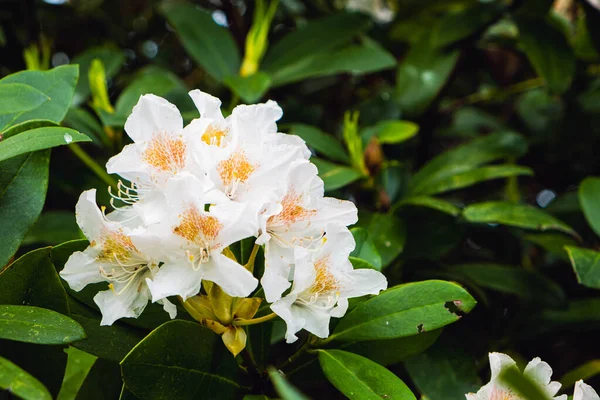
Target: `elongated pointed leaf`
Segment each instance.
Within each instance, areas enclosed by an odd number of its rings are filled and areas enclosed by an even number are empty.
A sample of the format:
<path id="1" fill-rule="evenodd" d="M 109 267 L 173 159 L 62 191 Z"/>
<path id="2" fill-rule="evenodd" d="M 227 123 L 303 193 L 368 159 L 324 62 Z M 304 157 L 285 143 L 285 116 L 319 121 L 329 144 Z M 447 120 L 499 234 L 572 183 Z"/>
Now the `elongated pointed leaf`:
<path id="1" fill-rule="evenodd" d="M 208 393 L 218 393 L 219 398 L 235 398 L 243 389 L 238 376 L 238 365 L 225 348 L 220 338 L 211 331 L 195 323 L 183 321 L 171 321 L 160 326 L 139 343 L 121 362 L 124 384 L 138 397 L 149 400 L 168 399 L 196 399 Z"/>
<path id="2" fill-rule="evenodd" d="M 36 307 L 9 305 L 0 305 L 0 339 L 6 339 L 30 343 L 41 344 L 67 344 L 85 338 L 85 333 L 83 327 L 70 318 L 51 310 Z"/>
<path id="3" fill-rule="evenodd" d="M 368 231 L 368 238 L 373 244 L 377 252 L 381 258 L 381 265 L 384 269 L 403 252 L 406 239 L 406 226 L 403 220 L 396 216 L 388 214 L 378 213 L 360 212 L 359 225 Z"/>
<path id="4" fill-rule="evenodd" d="M 389 339 L 415 335 L 421 332 L 436 329 L 458 320 L 463 313 L 468 313 L 477 304 L 474 298 L 464 289 L 460 286 L 450 282 L 431 280 L 432 281 L 417 282 L 393 287 L 368 300 L 361 303 L 344 317 L 336 327 L 329 340 L 368 340 Z"/>
<path id="5" fill-rule="evenodd" d="M 318 350 L 319 360 L 324 373 L 329 381 L 349 399 L 369 399 L 374 398 L 416 400 L 415 396 L 400 378 L 382 366 L 364 357 L 348 352 L 340 350 Z"/>
<path id="6" fill-rule="evenodd" d="M 449 202 L 444 200 L 432 197 L 426 196 L 413 196 L 403 199 L 398 203 L 397 203 L 396 207 L 409 206 L 416 206 L 430 208 L 453 216 L 457 216 L 461 213 L 461 209 Z"/>
<path id="7" fill-rule="evenodd" d="M 579 188 L 579 193 L 578 191 L 580 205 L 589 224 L 597 235 L 600 236 L 600 178 L 590 177 L 584 179 Z"/>
<path id="8" fill-rule="evenodd" d="M 591 288 L 600 289 L 600 252 L 573 246 L 567 246 L 566 249 L 572 265 L 577 277 L 578 282 L 583 285 Z"/>
<path id="9" fill-rule="evenodd" d="M 185 48 L 192 58 L 200 65 L 217 81 L 222 81 L 225 76 L 237 74 L 240 64 L 240 56 L 234 40 L 228 29 L 217 25 L 208 11 L 194 5 L 182 3 L 173 3 L 164 6 L 162 10 L 169 22 L 176 30 Z"/>
<path id="10" fill-rule="evenodd" d="M 15 253 L 26 234 L 33 225 L 41 212 L 44 204 L 48 182 L 49 149 L 36 152 L 25 154 L 0 162 L 0 221 L 2 221 L 2 228 L 4 232 L 10 232 L 10 235 L 4 235 L 0 251 L 0 268 L 6 265 L 10 259 Z"/>
<path id="11" fill-rule="evenodd" d="M 324 132 L 313 126 L 302 124 L 292 124 L 290 128 L 290 133 L 301 137 L 307 144 L 309 146 L 313 148 L 320 154 L 332 160 L 347 164 L 350 162 L 348 155 L 341 142 L 332 135 Z"/>
<path id="12" fill-rule="evenodd" d="M 61 127 L 42 127 L 23 132 L 0 142 L 0 162 L 22 154 L 77 142 L 88 142 L 92 140 L 89 137 L 72 129 Z"/>
<path id="13" fill-rule="evenodd" d="M 0 119 L 10 117 L 15 114 L 23 113 L 29 111 L 38 107 L 50 99 L 44 93 L 31 86 L 20 83 L 9 83 L 0 85 Z"/>
<path id="14" fill-rule="evenodd" d="M 268 369 L 269 376 L 274 385 L 275 389 L 282 400 L 308 400 L 308 398 L 301 393 L 301 392 L 285 379 L 285 377 L 278 371 L 272 367 Z"/>
<path id="15" fill-rule="evenodd" d="M 25 400 L 52 400 L 52 396 L 43 384 L 24 370 L 7 359 L 0 357 L 0 389 L 6 390 L 16 395 Z"/>
<path id="16" fill-rule="evenodd" d="M 47 98 L 41 103 L 32 109 L 19 111 L 0 115 L 0 131 L 10 126 L 33 119 L 45 119 L 58 123 L 62 121 L 71 103 L 78 77 L 78 66 L 67 65 L 69 66 L 60 66 L 48 71 L 24 71 L 9 75 L 0 80 L 0 90 L 2 90 L 1 86 L 8 84 L 20 84 L 28 86 L 32 89 L 41 92 Z"/>
<path id="17" fill-rule="evenodd" d="M 499 201 L 492 201 L 490 202 L 478 203 L 466 207 L 463 212 L 463 216 L 467 221 L 477 223 L 493 223 L 507 225 L 527 229 L 544 231 L 549 230 L 558 230 L 572 235 L 578 237 L 577 233 L 568 225 L 542 210 L 529 205 L 521 204 L 514 204 L 509 202 Z"/>
<path id="18" fill-rule="evenodd" d="M 324 183 L 326 192 L 327 191 L 338 189 L 348 185 L 353 182 L 361 178 L 362 174 L 356 170 L 350 167 L 339 165 L 322 160 L 321 159 L 311 158 L 311 162 L 317 166 L 320 176 Z"/>

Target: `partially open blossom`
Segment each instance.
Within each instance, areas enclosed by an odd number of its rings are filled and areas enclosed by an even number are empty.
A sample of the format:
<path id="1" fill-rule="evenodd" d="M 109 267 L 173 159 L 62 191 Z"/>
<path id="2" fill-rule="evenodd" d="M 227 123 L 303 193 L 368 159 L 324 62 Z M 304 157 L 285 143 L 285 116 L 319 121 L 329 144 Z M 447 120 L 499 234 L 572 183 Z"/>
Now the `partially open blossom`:
<path id="1" fill-rule="evenodd" d="M 504 370 L 511 368 L 518 368 L 515 361 L 507 355 L 502 353 L 490 353 L 489 358 L 491 373 L 491 379 L 489 383 L 485 385 L 475 394 L 471 393 L 466 395 L 467 400 L 521 400 L 521 397 L 512 389 L 499 380 L 499 377 Z M 536 357 L 528 363 L 523 372 L 523 374 L 539 385 L 540 389 L 549 397 L 556 400 L 567 400 L 567 395 L 555 396 L 561 387 L 560 383 L 555 381 L 551 381 L 552 371 L 551 367 L 545 362 L 541 361 L 540 357 Z"/>
<path id="2" fill-rule="evenodd" d="M 343 226 L 354 224 L 357 220 L 357 209 L 353 202 L 324 197 L 324 183 L 317 175 L 317 167 L 306 160 L 298 160 L 292 164 L 285 179 L 278 183 L 279 191 L 277 200 L 273 201 L 268 205 L 260 216 L 260 221 L 261 234 L 257 240 L 259 244 L 265 243 L 265 273 L 261 280 L 267 301 L 272 302 L 278 300 L 283 292 L 290 286 L 291 268 L 294 262 L 294 248 L 298 246 L 307 248 L 311 248 L 320 244 L 327 225 L 332 224 Z"/>
<path id="3" fill-rule="evenodd" d="M 158 270 L 158 260 L 149 256 L 139 249 L 139 244 L 150 239 L 143 237 L 144 229 L 129 229 L 118 220 L 120 213 L 113 213 L 107 216 L 96 206 L 96 190 L 92 189 L 82 193 L 77 204 L 76 211 L 77 222 L 90 242 L 90 246 L 85 251 L 74 253 L 68 260 L 60 274 L 73 290 L 79 291 L 89 284 L 108 281 L 109 290 L 100 292 L 93 298 L 103 314 L 101 325 L 110 325 L 117 319 L 128 317 L 137 318 L 145 308 L 150 298 L 150 294 L 145 280 L 154 276 Z M 164 298 L 161 303 L 173 319 L 176 314 L 176 307 Z"/>
<path id="4" fill-rule="evenodd" d="M 370 294 L 376 294 L 387 288 L 387 281 L 384 275 L 377 271 L 369 269 L 354 269 L 348 258 L 355 245 L 354 238 L 347 228 L 337 225 L 328 225 L 322 246 L 312 250 L 301 247 L 295 247 L 295 262 L 292 291 L 284 297 L 272 304 L 271 309 L 287 323 L 286 342 L 291 343 L 298 339 L 295 334 L 303 328 L 321 338 L 329 337 L 329 324 L 331 317 L 341 318 L 347 311 L 349 298 L 358 297 Z"/>
<path id="5" fill-rule="evenodd" d="M 600 400 L 600 396 L 597 393 L 591 386 L 584 383 L 582 379 L 576 382 L 573 396 L 573 400 Z"/>

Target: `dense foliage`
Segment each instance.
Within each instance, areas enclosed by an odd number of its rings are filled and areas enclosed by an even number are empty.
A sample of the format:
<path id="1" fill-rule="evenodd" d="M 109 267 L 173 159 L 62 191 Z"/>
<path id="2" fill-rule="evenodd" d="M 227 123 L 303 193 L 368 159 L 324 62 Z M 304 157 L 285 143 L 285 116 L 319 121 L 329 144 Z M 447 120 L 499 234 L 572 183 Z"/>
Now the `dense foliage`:
<path id="1" fill-rule="evenodd" d="M 594 149 L 600 145 L 600 6 L 596 0 L 330 0 L 232 1 L 6 0 L 0 3 L 0 330 L 0 391 L 0 398 L 49 399 L 227 399 L 380 398 L 453 400 L 478 391 L 484 384 L 500 370 L 493 363 L 540 365 L 535 356 L 551 365 L 562 394 L 571 395 L 578 379 L 600 388 L 600 294 L 600 180 L 599 159 Z M 74 291 L 61 272 L 71 255 L 91 245 L 77 225 L 74 209 L 81 193 L 95 187 L 98 205 L 110 206 L 120 178 L 106 172 L 105 163 L 133 141 L 123 127 L 143 94 L 155 94 L 176 105 L 186 126 L 201 116 L 187 92 L 196 88 L 222 99 L 225 116 L 238 105 L 276 101 L 283 111 L 277 130 L 304 139 L 328 196 L 352 201 L 358 209 L 358 222 L 349 228 L 357 245 L 348 258 L 355 268 L 383 272 L 389 287 L 378 295 L 352 298 L 345 317 L 332 319 L 327 339 L 300 330 L 297 342 L 286 344 L 286 321 L 272 315 L 262 289 L 254 290 L 252 310 L 234 316 L 239 301 L 207 285 L 191 301 L 168 294 L 178 309 L 173 322 L 158 303 L 149 303 L 139 318 L 123 318 L 106 327 L 94 296 L 108 287 L 105 281 Z M 226 255 L 261 278 L 269 254 L 250 237 L 228 246 Z M 555 394 L 540 391 L 525 374 L 500 374 L 498 382 L 516 388 L 522 399 L 546 399 Z M 219 316 L 217 306 L 226 306 L 229 319 Z"/>

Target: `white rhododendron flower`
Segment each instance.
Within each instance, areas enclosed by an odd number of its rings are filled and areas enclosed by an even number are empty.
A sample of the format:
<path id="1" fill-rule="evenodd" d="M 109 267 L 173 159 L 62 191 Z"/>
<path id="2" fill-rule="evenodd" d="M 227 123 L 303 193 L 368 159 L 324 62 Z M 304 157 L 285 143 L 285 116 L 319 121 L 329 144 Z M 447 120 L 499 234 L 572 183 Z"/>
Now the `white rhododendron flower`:
<path id="1" fill-rule="evenodd" d="M 376 294 L 387 288 L 387 281 L 384 275 L 377 271 L 369 269 L 354 269 L 348 258 L 355 245 L 354 238 L 347 228 L 337 225 L 329 225 L 322 244 L 319 248 L 312 250 L 300 247 L 295 247 L 295 263 L 293 281 L 291 292 L 281 299 L 272 304 L 271 309 L 287 323 L 286 342 L 291 343 L 297 340 L 296 333 L 303 328 L 321 338 L 329 337 L 329 323 L 331 317 L 341 318 L 346 312 L 348 308 L 348 299 L 369 294 Z"/>
<path id="2" fill-rule="evenodd" d="M 600 400 L 600 396 L 597 393 L 591 386 L 584 383 L 582 379 L 576 382 L 574 391 L 573 400 Z"/>
<path id="3" fill-rule="evenodd" d="M 231 244 L 250 236 L 256 229 L 253 219 L 248 219 L 246 213 L 247 207 L 243 204 L 231 201 L 222 195 L 219 204 L 211 204 L 205 200 L 210 194 L 205 195 L 202 183 L 194 176 L 186 176 L 182 179 L 171 181 L 165 191 L 168 207 L 168 211 L 163 221 L 151 229 L 161 237 L 160 247 L 156 248 L 157 256 L 161 255 L 164 262 L 156 276 L 147 280 L 154 302 L 169 296 L 178 295 L 185 299 L 197 294 L 200 290 L 203 278 L 216 283 L 227 293 L 232 296 L 245 297 L 255 289 L 258 283 L 257 279 L 244 267 L 222 254 L 223 249 Z M 212 203 L 219 198 L 213 194 Z"/>
<path id="4" fill-rule="evenodd" d="M 295 341 L 298 330 L 305 329 L 320 337 L 328 336 L 330 317 L 342 317 L 347 310 L 349 298 L 378 293 L 387 287 L 386 277 L 374 270 L 354 270 L 348 258 L 356 243 L 347 227 L 357 222 L 357 210 L 353 202 L 324 197 L 324 184 L 317 174 L 317 168 L 309 161 L 310 152 L 302 138 L 278 132 L 276 123 L 283 115 L 281 108 L 273 100 L 262 104 L 237 106 L 228 117 L 223 116 L 220 100 L 197 89 L 189 93 L 201 116 L 186 126 L 175 105 L 155 95 L 143 95 L 125 123 L 125 130 L 133 142 L 107 162 L 107 172 L 119 174 L 127 183 L 119 182 L 118 193 L 112 193 L 115 210 L 107 215 L 96 206 L 95 191 L 83 192 L 77 207 L 77 221 L 91 243 L 89 248 L 70 257 L 61 275 L 77 292 L 91 283 L 107 282 L 110 289 L 96 294 L 95 300 L 103 315 L 102 324 L 111 324 L 119 318 L 139 316 L 150 300 L 162 304 L 171 317 L 175 317 L 176 307 L 167 299 L 177 296 L 183 301 L 203 293 L 209 300 L 206 304 L 201 296 L 194 301 L 203 303 L 197 319 L 217 318 L 223 325 L 212 325 L 217 333 L 231 332 L 232 318 L 249 319 L 257 312 L 251 307 L 236 310 L 235 318 L 227 312 L 235 298 L 250 296 L 260 283 L 253 273 L 254 261 L 260 245 L 264 246 L 265 266 L 261 282 L 264 293 L 274 312 L 288 323 L 287 341 Z M 248 238 L 256 238 L 249 264 L 241 266 L 230 247 Z M 232 348 L 240 347 L 229 338 L 224 341 Z"/>
<path id="5" fill-rule="evenodd" d="M 80 291 L 88 284 L 102 282 L 109 282 L 109 290 L 100 292 L 93 298 L 103 314 L 101 325 L 110 325 L 117 319 L 127 317 L 137 318 L 145 308 L 150 298 L 150 293 L 144 280 L 155 275 L 158 270 L 158 260 L 150 257 L 140 249 L 152 238 L 143 236 L 143 229 L 129 229 L 118 220 L 119 212 L 105 216 L 96 204 L 96 190 L 92 189 L 82 193 L 76 206 L 76 215 L 78 224 L 90 242 L 90 246 L 85 251 L 74 253 L 69 259 L 60 274 L 73 290 Z M 173 319 L 176 314 L 176 307 L 166 299 L 160 302 Z M 114 221 L 111 217 L 118 218 Z"/>
<path id="6" fill-rule="evenodd" d="M 485 385 L 475 394 L 471 393 L 466 395 L 467 400 L 520 400 L 522 398 L 498 379 L 502 371 L 511 368 L 518 368 L 515 361 L 507 355 L 502 353 L 490 353 L 489 358 L 491 373 L 491 379 L 489 383 Z M 528 363 L 523 372 L 523 374 L 539 385 L 540 389 L 549 397 L 556 400 L 567 400 L 567 395 L 555 396 L 561 387 L 560 383 L 555 381 L 551 381 L 552 370 L 550 366 L 537 357 Z"/>
<path id="7" fill-rule="evenodd" d="M 328 224 L 337 224 L 341 226 L 347 226 L 357 222 L 357 209 L 353 202 L 324 197 L 324 183 L 317 175 L 317 169 L 315 165 L 303 160 L 298 160 L 291 166 L 288 174 L 279 186 L 279 195 L 277 200 L 269 204 L 260 216 L 261 234 L 257 240 L 259 244 L 266 243 L 265 250 L 265 273 L 261 281 L 267 301 L 272 302 L 278 300 L 283 292 L 290 286 L 291 274 L 291 267 L 294 262 L 294 250 L 296 246 L 310 248 L 321 243 L 321 239 Z"/>

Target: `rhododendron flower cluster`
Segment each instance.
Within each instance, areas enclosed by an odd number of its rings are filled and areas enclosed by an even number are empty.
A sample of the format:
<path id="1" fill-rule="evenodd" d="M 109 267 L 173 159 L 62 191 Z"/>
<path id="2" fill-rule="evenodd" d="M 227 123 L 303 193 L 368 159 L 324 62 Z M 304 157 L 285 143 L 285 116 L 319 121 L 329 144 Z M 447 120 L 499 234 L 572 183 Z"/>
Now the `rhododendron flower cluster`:
<path id="1" fill-rule="evenodd" d="M 476 393 L 466 394 L 466 400 L 521 400 L 522 398 L 515 390 L 502 381 L 501 376 L 505 370 L 513 368 L 518 368 L 516 362 L 508 355 L 501 353 L 489 353 L 489 359 L 491 374 L 490 382 L 485 385 Z M 552 373 L 552 368 L 538 357 L 536 357 L 528 363 L 522 373 L 527 378 L 534 382 L 547 397 L 556 400 L 567 400 L 567 394 L 556 396 L 561 387 L 560 383 L 555 381 L 551 381 Z M 580 380 L 575 385 L 573 400 L 600 400 L 600 398 L 594 389 Z"/>
<path id="2" fill-rule="evenodd" d="M 122 178 L 117 191 L 113 192 L 112 213 L 96 206 L 95 189 L 82 193 L 76 208 L 77 222 L 91 244 L 86 250 L 72 254 L 61 274 L 73 290 L 78 291 L 90 283 L 108 282 L 108 289 L 100 292 L 93 298 L 103 314 L 102 325 L 109 325 L 120 318 L 140 316 L 149 301 L 160 303 L 173 319 L 176 315 L 176 306 L 168 299 L 177 296 L 183 301 L 202 293 L 203 281 L 218 285 L 227 296 L 243 298 L 258 292 L 259 280 L 265 297 L 274 312 L 287 323 L 287 342 L 294 342 L 298 330 L 305 329 L 322 338 L 329 336 L 330 317 L 343 317 L 348 307 L 348 298 L 378 293 L 388 286 L 382 273 L 367 269 L 354 270 L 348 258 L 356 243 L 347 227 L 357 221 L 357 210 L 353 202 L 324 197 L 324 183 L 317 175 L 317 168 L 309 162 L 310 152 L 300 137 L 277 132 L 276 121 L 282 117 L 282 110 L 275 102 L 237 107 L 225 119 L 220 110 L 221 100 L 195 89 L 190 94 L 201 115 L 186 126 L 177 108 L 166 100 L 153 95 L 143 95 L 127 120 L 125 130 L 133 142 L 107 162 L 107 171 Z M 232 257 L 228 246 L 250 237 L 256 237 L 255 246 L 264 246 L 265 262 L 264 274 L 258 277 Z"/>

